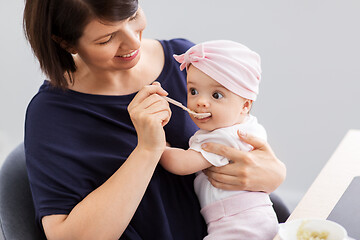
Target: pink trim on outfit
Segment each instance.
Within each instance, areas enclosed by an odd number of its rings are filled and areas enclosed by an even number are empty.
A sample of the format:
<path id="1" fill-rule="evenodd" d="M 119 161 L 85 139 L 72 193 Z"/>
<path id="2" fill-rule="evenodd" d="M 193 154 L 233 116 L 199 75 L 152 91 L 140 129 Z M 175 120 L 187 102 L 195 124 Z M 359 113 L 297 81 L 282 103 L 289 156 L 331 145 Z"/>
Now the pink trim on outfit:
<path id="1" fill-rule="evenodd" d="M 216 202 L 205 207 L 201 209 L 201 213 L 205 219 L 207 224 L 210 222 L 215 221 L 219 219 L 224 217 L 233 215 L 252 208 L 264 205 L 265 206 L 272 206 L 272 203 L 269 198 L 268 194 L 260 192 L 244 192 L 238 194 Z"/>

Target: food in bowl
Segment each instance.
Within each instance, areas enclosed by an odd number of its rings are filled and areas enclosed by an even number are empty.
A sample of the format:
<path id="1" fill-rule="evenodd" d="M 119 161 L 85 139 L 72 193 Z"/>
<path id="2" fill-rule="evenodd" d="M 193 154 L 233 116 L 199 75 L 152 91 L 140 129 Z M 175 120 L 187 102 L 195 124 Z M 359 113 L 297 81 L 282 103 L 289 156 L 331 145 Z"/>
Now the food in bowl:
<path id="1" fill-rule="evenodd" d="M 320 231 L 322 232 L 315 231 L 311 231 L 307 229 L 304 228 L 304 224 L 305 225 L 307 221 L 303 221 L 299 227 L 296 236 L 297 236 L 297 240 L 327 240 L 329 235 L 329 232 L 327 231 Z"/>
<path id="2" fill-rule="evenodd" d="M 296 219 L 288 221 L 285 223 L 280 224 L 279 232 L 279 236 L 281 240 L 349 240 L 346 230 L 339 224 L 335 222 L 329 220 L 321 219 L 308 219 L 310 218 L 304 219 Z"/>

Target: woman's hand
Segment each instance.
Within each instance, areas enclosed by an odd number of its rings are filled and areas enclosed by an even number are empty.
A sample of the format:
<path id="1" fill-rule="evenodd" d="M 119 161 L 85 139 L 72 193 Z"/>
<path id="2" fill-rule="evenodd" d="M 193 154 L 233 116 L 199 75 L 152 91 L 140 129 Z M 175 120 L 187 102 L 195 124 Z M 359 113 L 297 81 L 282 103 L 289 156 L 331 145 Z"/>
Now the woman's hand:
<path id="1" fill-rule="evenodd" d="M 243 141 L 255 147 L 252 151 L 248 152 L 243 151 L 223 145 L 214 143 L 207 143 L 201 147 L 205 150 L 226 157 L 230 160 L 230 163 L 222 167 L 216 167 L 212 166 L 204 171 L 212 185 L 218 188 L 226 190 L 236 190 L 259 191 L 270 193 L 274 191 L 284 180 L 286 175 L 286 167 L 275 155 L 270 146 L 267 142 L 251 135 L 238 132 L 239 138 Z"/>
<path id="2" fill-rule="evenodd" d="M 166 143 L 165 138 L 165 134 L 163 127 L 169 122 L 171 115 L 171 111 L 167 102 L 162 96 L 166 96 L 168 93 L 162 88 L 158 82 L 154 82 L 152 85 L 148 85 L 142 88 L 137 94 L 129 105 L 128 110 L 131 119 L 137 132 L 138 138 L 138 146 L 151 151 L 158 150 L 162 152 L 165 148 Z"/>

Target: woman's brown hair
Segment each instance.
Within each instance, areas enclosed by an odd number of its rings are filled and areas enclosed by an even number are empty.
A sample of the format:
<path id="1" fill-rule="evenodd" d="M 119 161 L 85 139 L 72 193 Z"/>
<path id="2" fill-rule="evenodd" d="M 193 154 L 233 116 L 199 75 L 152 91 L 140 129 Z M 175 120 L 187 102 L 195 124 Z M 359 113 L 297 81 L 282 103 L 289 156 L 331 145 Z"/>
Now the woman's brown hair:
<path id="1" fill-rule="evenodd" d="M 71 84 L 74 80 L 71 73 L 76 72 L 76 66 L 73 58 L 71 54 L 65 46 L 75 46 L 78 40 L 82 35 L 85 27 L 90 21 L 97 18 L 104 21 L 120 21 L 130 17 L 138 10 L 138 0 L 26 0 L 24 12 L 23 24 L 25 35 L 31 46 L 33 51 L 39 62 L 42 70 L 47 76 L 53 86 L 65 89 L 69 86 L 65 74 L 69 77 Z"/>

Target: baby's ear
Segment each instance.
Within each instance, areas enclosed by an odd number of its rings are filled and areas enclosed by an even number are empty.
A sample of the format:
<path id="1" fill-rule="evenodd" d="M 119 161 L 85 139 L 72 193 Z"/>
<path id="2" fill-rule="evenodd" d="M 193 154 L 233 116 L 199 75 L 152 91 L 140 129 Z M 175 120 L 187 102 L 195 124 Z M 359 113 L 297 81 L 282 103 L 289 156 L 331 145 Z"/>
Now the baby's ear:
<path id="1" fill-rule="evenodd" d="M 243 105 L 243 113 L 247 114 L 249 113 L 252 106 L 253 101 L 248 99 L 246 99 Z"/>

